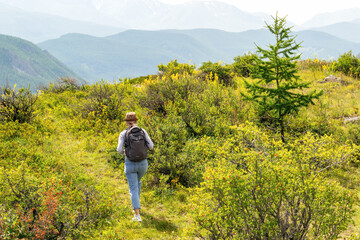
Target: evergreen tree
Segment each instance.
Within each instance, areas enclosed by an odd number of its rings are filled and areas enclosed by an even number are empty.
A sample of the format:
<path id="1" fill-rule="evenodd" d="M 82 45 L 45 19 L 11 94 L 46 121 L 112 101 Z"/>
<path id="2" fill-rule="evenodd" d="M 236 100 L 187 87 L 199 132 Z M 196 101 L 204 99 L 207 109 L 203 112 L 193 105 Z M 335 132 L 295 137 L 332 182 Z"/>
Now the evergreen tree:
<path id="1" fill-rule="evenodd" d="M 296 64 L 301 55 L 296 52 L 301 46 L 294 41 L 296 37 L 291 35 L 291 27 L 286 27 L 286 17 L 282 18 L 275 16 L 273 25 L 266 24 L 266 26 L 276 39 L 274 45 L 269 45 L 267 50 L 256 45 L 259 57 L 253 72 L 253 78 L 257 80 L 251 82 L 245 81 L 245 83 L 248 93 L 243 95 L 246 99 L 257 103 L 257 108 L 259 112 L 261 119 L 275 124 L 277 128 L 280 128 L 281 138 L 285 143 L 285 130 L 284 117 L 290 114 L 298 113 L 300 108 L 310 104 L 314 104 L 313 100 L 319 98 L 323 93 L 314 91 L 304 95 L 300 90 L 308 88 L 310 83 L 303 82 L 297 74 L 298 70 Z"/>

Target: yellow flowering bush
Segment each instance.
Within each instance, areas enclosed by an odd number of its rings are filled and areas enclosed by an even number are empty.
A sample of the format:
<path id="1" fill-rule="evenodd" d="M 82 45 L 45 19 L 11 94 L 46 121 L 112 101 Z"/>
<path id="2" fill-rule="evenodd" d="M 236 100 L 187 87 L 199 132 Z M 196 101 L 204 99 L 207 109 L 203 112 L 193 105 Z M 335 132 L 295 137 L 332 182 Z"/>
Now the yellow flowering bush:
<path id="1" fill-rule="evenodd" d="M 325 177 L 325 174 L 329 169 L 339 167 L 350 159 L 353 149 L 349 146 L 338 145 L 330 136 L 318 137 L 308 134 L 293 142 L 285 145 L 278 141 L 272 140 L 253 125 L 249 124 L 234 129 L 236 132 L 234 138 L 223 144 L 230 146 L 231 151 L 224 151 L 218 150 L 217 162 L 215 166 L 206 168 L 201 186 L 195 189 L 190 206 L 194 220 L 193 235 L 207 239 L 277 239 L 290 238 L 297 239 L 335 239 L 348 226 L 354 213 L 353 206 L 358 200 L 354 192 L 344 189 L 337 183 Z"/>

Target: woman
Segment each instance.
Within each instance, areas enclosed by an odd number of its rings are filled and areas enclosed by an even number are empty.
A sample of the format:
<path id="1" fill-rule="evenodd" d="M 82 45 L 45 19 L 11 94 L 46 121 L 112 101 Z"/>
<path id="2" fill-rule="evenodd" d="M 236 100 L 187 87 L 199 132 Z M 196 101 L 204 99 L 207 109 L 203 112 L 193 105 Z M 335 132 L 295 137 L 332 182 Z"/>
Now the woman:
<path id="1" fill-rule="evenodd" d="M 141 179 L 145 174 L 148 167 L 148 163 L 146 158 L 139 161 L 134 161 L 130 160 L 124 148 L 124 145 L 126 141 L 126 134 L 129 130 L 137 127 L 137 118 L 135 112 L 127 112 L 124 120 L 128 128 L 121 132 L 119 137 L 117 151 L 121 154 L 125 154 L 125 167 L 124 171 L 128 182 L 130 195 L 133 208 L 135 214 L 132 220 L 135 221 L 142 221 L 140 215 L 140 201 L 141 183 Z M 144 129 L 141 129 L 145 136 L 145 143 L 148 149 L 153 149 L 153 143 Z"/>

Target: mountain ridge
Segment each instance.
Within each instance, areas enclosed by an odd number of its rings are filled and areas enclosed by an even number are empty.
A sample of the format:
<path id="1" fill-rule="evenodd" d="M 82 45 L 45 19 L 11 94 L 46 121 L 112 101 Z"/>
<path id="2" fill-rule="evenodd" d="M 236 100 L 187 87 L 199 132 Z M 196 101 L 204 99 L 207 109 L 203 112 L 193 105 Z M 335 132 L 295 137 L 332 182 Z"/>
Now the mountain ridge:
<path id="1" fill-rule="evenodd" d="M 42 50 L 34 44 L 28 41 L 14 37 L 0 34 L 0 85 L 3 86 L 9 85 L 11 86 L 15 84 L 22 87 L 29 87 L 34 90 L 42 86 L 46 86 L 51 82 L 53 82 L 62 77 L 72 77 L 80 79 L 80 77 L 52 55 L 47 50 Z"/>

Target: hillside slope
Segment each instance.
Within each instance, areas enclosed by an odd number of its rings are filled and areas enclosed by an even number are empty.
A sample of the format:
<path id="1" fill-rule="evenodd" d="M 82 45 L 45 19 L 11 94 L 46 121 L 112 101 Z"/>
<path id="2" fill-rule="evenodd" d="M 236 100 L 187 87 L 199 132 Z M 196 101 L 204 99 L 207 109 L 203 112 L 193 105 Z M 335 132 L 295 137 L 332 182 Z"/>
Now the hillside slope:
<path id="1" fill-rule="evenodd" d="M 52 82 L 61 77 L 79 77 L 75 73 L 54 57 L 47 52 L 42 50 L 38 47 L 30 42 L 17 38 L 5 35 L 0 35 L 0 86 L 9 85 L 11 86 L 15 84 L 19 86 L 30 86 L 33 90 L 41 86 L 46 85 L 50 82 Z"/>

